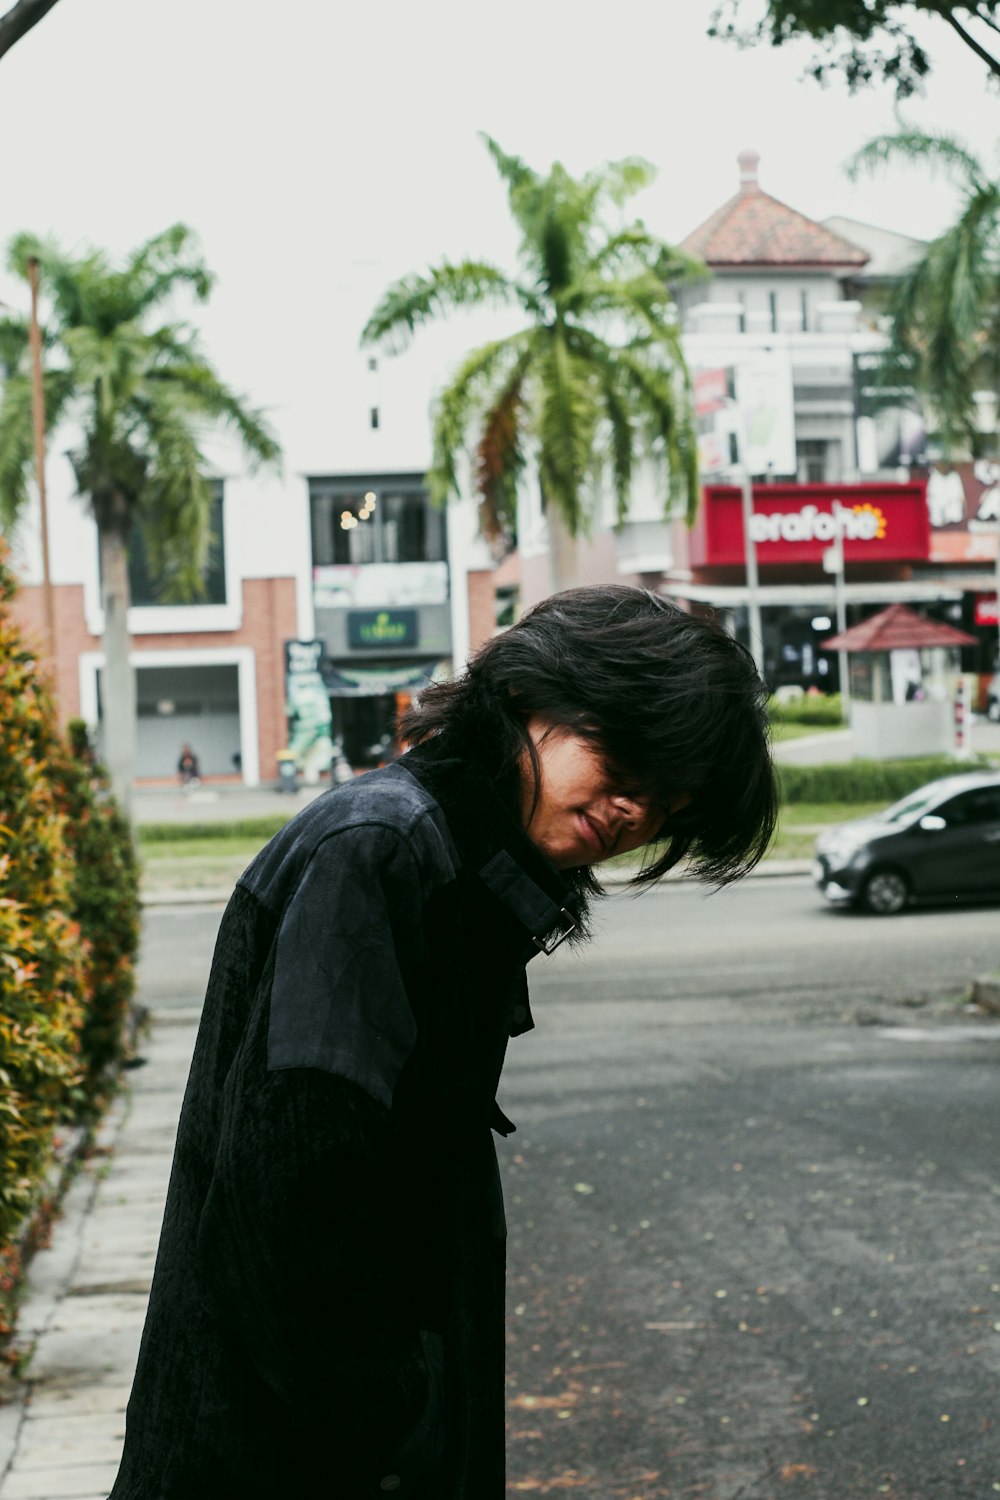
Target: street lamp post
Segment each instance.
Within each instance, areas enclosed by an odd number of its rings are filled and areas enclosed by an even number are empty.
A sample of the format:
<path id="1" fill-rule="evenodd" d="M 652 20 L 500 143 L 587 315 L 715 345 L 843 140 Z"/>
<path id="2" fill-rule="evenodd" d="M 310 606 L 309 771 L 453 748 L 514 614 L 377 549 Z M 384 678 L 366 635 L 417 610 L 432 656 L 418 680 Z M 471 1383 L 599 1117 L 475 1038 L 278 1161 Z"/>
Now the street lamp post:
<path id="1" fill-rule="evenodd" d="M 748 606 L 748 624 L 750 648 L 759 673 L 763 679 L 764 671 L 764 654 L 761 613 L 759 599 L 759 581 L 755 542 L 752 530 L 753 505 L 752 478 L 747 469 L 745 461 L 741 461 L 740 478 Z"/>
<path id="2" fill-rule="evenodd" d="M 835 499 L 832 506 L 835 531 L 833 545 L 823 553 L 823 570 L 833 574 L 834 580 L 835 606 L 838 634 L 843 634 L 847 627 L 846 616 L 845 562 L 844 553 L 844 530 L 845 510 L 840 501 Z M 846 719 L 849 715 L 850 702 L 849 658 L 846 650 L 840 649 L 837 653 L 839 681 L 843 714 Z"/>

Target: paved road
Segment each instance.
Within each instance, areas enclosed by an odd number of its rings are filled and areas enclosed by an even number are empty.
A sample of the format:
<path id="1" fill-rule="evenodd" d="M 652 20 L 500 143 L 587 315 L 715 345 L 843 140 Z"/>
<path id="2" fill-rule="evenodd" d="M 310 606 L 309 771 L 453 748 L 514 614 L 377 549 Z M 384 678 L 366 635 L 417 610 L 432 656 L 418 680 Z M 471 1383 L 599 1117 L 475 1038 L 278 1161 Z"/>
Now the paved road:
<path id="1" fill-rule="evenodd" d="M 621 1500 L 746 1500 L 800 1493 L 821 1500 L 987 1496 L 1000 1486 L 1000 1444 L 995 1423 L 1000 1382 L 1000 1177 L 996 1165 L 1000 1027 L 955 1012 L 950 998 L 1000 951 L 997 910 L 924 912 L 892 922 L 820 910 L 806 882 L 761 882 L 706 901 L 689 888 L 611 906 L 603 940 L 587 957 L 559 956 L 532 983 L 537 1032 L 511 1047 L 501 1103 L 520 1129 L 502 1148 L 509 1222 L 511 1478 L 528 1491 Z"/>
<path id="2" fill-rule="evenodd" d="M 876 1017 L 879 1004 L 956 996 L 975 975 L 1000 963 L 1000 917 L 996 906 L 923 910 L 884 920 L 827 908 L 804 877 L 750 881 L 714 895 L 687 883 L 638 897 L 616 893 L 599 908 L 595 942 L 576 953 L 563 949 L 552 959 L 531 965 L 532 992 L 541 1002 L 569 991 L 583 1002 L 607 998 L 660 1001 L 676 1021 L 686 1005 L 731 1002 L 731 1019 L 758 1026 L 793 1014 L 796 1018 Z M 222 907 L 213 904 L 194 908 L 155 908 L 146 916 L 139 988 L 147 1004 L 188 1006 L 203 990 Z"/>
<path id="3" fill-rule="evenodd" d="M 510 1492 L 610 1500 L 769 1500 L 801 1493 L 817 1500 L 986 1498 L 1000 1489 L 1000 1260 L 1000 1182 L 995 1147 L 1000 1121 L 1000 1027 L 957 1009 L 954 999 L 1000 952 L 998 909 L 939 910 L 880 920 L 825 910 L 805 880 L 767 880 L 707 899 L 691 886 L 607 902 L 594 946 L 531 965 L 536 1032 L 512 1044 L 500 1102 L 520 1129 L 499 1146 L 509 1218 Z M 143 993 L 161 1006 L 188 1003 L 207 966 L 218 910 L 149 913 Z"/>

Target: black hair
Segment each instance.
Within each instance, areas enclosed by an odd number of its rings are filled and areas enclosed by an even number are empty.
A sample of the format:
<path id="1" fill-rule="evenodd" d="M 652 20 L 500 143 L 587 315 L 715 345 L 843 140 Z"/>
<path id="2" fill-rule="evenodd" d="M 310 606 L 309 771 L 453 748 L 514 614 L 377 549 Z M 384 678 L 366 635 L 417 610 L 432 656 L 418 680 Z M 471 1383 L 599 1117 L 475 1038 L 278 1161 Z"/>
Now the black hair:
<path id="1" fill-rule="evenodd" d="M 445 735 L 453 753 L 473 756 L 483 764 L 513 811 L 519 810 L 521 769 L 527 755 L 538 787 L 538 757 L 525 723 L 535 713 L 600 746 L 620 792 L 643 792 L 655 806 L 667 808 L 678 794 L 688 794 L 688 805 L 667 817 L 632 885 L 652 884 L 685 857 L 696 875 L 720 886 L 747 874 L 763 856 L 774 832 L 779 800 L 769 746 L 765 688 L 749 653 L 709 618 L 693 615 L 650 591 L 621 585 L 575 588 L 545 598 L 512 627 L 483 645 L 457 679 L 430 684 L 400 720 L 401 735 L 414 744 Z M 601 891 L 590 871 L 579 871 L 575 882 L 582 890 Z"/>

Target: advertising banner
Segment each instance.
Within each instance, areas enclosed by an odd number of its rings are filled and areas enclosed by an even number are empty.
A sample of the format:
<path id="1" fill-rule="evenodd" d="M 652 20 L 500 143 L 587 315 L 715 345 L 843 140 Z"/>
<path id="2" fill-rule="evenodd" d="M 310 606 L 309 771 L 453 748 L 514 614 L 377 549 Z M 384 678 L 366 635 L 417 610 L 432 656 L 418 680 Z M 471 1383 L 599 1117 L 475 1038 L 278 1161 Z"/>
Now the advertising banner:
<path id="1" fill-rule="evenodd" d="M 696 368 L 692 374 L 694 411 L 699 470 L 702 476 L 725 476 L 730 472 L 738 457 L 735 433 L 736 416 L 734 398 L 734 375 L 731 367 Z"/>
<path id="2" fill-rule="evenodd" d="M 317 608 L 352 607 L 400 607 L 445 603 L 448 598 L 448 565 L 445 561 L 408 563 L 323 565 L 313 567 L 313 587 L 314 603 Z"/>
<path id="3" fill-rule="evenodd" d="M 325 648 L 323 640 L 285 640 L 286 710 L 288 721 L 288 748 L 295 754 L 306 784 L 318 782 L 320 773 L 329 769 L 333 754 L 331 705 L 320 670 Z"/>
<path id="4" fill-rule="evenodd" d="M 925 561 L 929 554 L 930 539 L 925 485 L 919 481 L 906 484 L 816 485 L 754 485 L 751 529 L 759 564 L 822 563 L 824 553 L 835 540 L 834 501 L 841 505 L 846 562 Z M 693 567 L 744 565 L 743 523 L 739 488 L 729 485 L 707 485 L 688 547 Z"/>
<path id="5" fill-rule="evenodd" d="M 740 361 L 735 368 L 735 395 L 740 417 L 744 445 L 741 460 L 748 473 L 754 476 L 793 476 L 797 472 L 794 426 L 794 399 L 791 361 L 787 354 L 768 352 Z"/>
<path id="6" fill-rule="evenodd" d="M 786 353 L 756 352 L 731 367 L 699 368 L 693 372 L 694 404 L 700 470 L 703 475 L 727 476 L 736 466 L 745 466 L 750 475 L 787 477 L 796 474 L 792 364 Z"/>
<path id="7" fill-rule="evenodd" d="M 931 532 L 930 560 L 936 562 L 980 562 L 996 560 L 1000 533 L 1000 464 L 992 459 L 951 465 L 934 465 L 928 477 L 927 499 Z"/>
<path id="8" fill-rule="evenodd" d="M 904 370 L 890 365 L 885 351 L 867 351 L 853 356 L 854 392 L 857 441 L 858 470 L 866 474 L 926 463 L 927 436 L 926 423 L 918 397 Z"/>

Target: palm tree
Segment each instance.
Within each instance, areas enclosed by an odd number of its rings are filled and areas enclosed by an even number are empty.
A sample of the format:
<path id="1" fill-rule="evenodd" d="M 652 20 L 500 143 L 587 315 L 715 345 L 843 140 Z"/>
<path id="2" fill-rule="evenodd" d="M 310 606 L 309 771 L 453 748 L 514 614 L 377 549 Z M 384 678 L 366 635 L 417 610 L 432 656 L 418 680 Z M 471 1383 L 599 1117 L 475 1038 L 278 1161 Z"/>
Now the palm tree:
<path id="1" fill-rule="evenodd" d="M 978 457 L 985 436 L 991 457 L 997 455 L 1000 408 L 1000 184 L 971 149 L 952 136 L 909 130 L 874 138 L 853 157 L 847 166 L 852 175 L 880 168 L 895 160 L 918 162 L 943 171 L 963 195 L 958 217 L 901 279 L 891 303 L 889 379 L 908 374 L 927 401 L 946 458 L 967 451 Z M 992 397 L 994 431 L 984 435 L 977 396 L 987 388 Z M 1000 538 L 998 534 L 996 586 L 1000 598 Z"/>
<path id="2" fill-rule="evenodd" d="M 186 324 L 154 317 L 184 287 L 204 302 L 213 284 L 186 227 L 177 224 L 143 244 L 117 269 L 101 250 L 69 255 L 54 244 L 25 234 L 15 237 L 9 249 L 10 268 L 27 279 L 29 260 L 35 259 L 48 300 L 44 393 L 47 430 L 66 431 L 79 494 L 95 518 L 99 534 L 104 637 L 103 707 L 105 752 L 117 797 L 128 809 L 135 764 L 135 683 L 129 660 L 127 613 L 129 604 L 128 545 L 133 525 L 140 523 L 152 573 L 165 600 L 198 597 L 210 541 L 211 488 L 199 442 L 210 425 L 231 428 L 252 464 L 277 462 L 280 449 L 261 417 L 224 385 L 201 352 L 195 332 Z M 28 503 L 33 458 L 27 323 L 9 315 L 0 324 L 0 526 L 13 527 Z"/>
<path id="3" fill-rule="evenodd" d="M 427 481 L 432 500 L 439 504 L 460 491 L 458 464 L 471 428 L 475 428 L 474 475 L 486 534 L 512 531 L 519 480 L 530 452 L 535 458 L 549 529 L 553 583 L 558 589 L 574 582 L 574 538 L 587 530 L 603 472 L 609 467 L 620 523 L 627 513 L 633 467 L 648 453 L 662 467 L 667 511 L 696 510 L 698 490 L 696 448 L 690 405 L 690 382 L 681 350 L 671 285 L 703 273 L 703 268 L 649 233 L 641 222 L 616 223 L 628 198 L 651 181 L 654 169 L 636 157 L 609 164 L 575 179 L 557 162 L 543 177 L 487 136 L 482 137 L 507 188 L 509 207 L 520 234 L 519 269 L 514 277 L 485 261 L 443 262 L 424 273 L 406 276 L 389 288 L 363 330 L 362 342 L 401 350 L 418 327 L 455 308 L 490 305 L 519 310 L 527 319 L 523 329 L 471 352 L 433 404 L 433 458 Z"/>
<path id="4" fill-rule="evenodd" d="M 897 161 L 921 163 L 943 172 L 962 194 L 959 216 L 900 280 L 890 304 L 890 361 L 902 369 L 927 400 L 946 453 L 969 447 L 974 453 L 982 438 L 975 394 L 986 386 L 1000 399 L 1000 184 L 971 150 L 952 136 L 906 130 L 874 138 L 847 163 L 851 176 L 877 170 Z"/>

